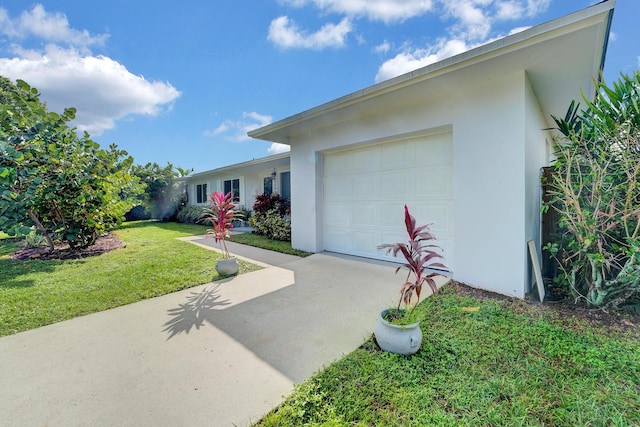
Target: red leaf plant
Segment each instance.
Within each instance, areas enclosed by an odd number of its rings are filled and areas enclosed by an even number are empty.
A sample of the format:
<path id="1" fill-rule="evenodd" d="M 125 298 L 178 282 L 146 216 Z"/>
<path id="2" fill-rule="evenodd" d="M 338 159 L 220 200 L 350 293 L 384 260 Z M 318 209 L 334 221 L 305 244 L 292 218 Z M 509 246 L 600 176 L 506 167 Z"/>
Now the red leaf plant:
<path id="1" fill-rule="evenodd" d="M 233 202 L 233 196 L 232 192 L 225 194 L 221 192 L 213 192 L 209 200 L 211 206 L 203 209 L 203 215 L 199 221 L 205 223 L 210 223 L 214 229 L 207 230 L 206 236 L 213 236 L 216 242 L 220 243 L 220 247 L 223 254 L 223 258 L 228 259 L 230 255 L 226 245 L 226 238 L 231 239 L 230 229 L 233 229 L 233 221 L 242 218 L 242 214 L 237 210 Z"/>
<path id="2" fill-rule="evenodd" d="M 396 269 L 396 274 L 402 267 L 406 267 L 409 271 L 406 279 L 400 290 L 400 299 L 394 317 L 398 318 L 401 312 L 400 308 L 403 302 L 409 310 L 407 314 L 410 315 L 419 303 L 422 286 L 425 282 L 430 287 L 434 294 L 439 291 L 434 278 L 441 274 L 424 271 L 431 268 L 446 269 L 445 265 L 436 261 L 443 256 L 437 251 L 442 251 L 441 247 L 434 243 L 436 239 L 429 228 L 432 224 L 417 226 L 415 218 L 410 214 L 407 206 L 405 204 L 405 225 L 409 239 L 407 243 L 380 244 L 377 249 L 384 249 L 387 254 L 391 254 L 395 257 L 400 253 L 404 258 L 406 263 Z M 415 304 L 411 307 L 410 303 L 415 292 L 417 298 Z"/>

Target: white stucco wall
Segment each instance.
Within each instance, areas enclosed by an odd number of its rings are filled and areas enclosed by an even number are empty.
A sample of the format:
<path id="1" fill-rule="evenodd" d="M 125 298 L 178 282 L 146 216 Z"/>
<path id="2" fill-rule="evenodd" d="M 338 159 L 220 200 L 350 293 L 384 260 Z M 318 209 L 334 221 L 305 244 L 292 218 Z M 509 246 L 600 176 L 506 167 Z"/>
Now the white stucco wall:
<path id="1" fill-rule="evenodd" d="M 196 200 L 196 186 L 200 184 L 207 184 L 207 198 L 215 191 L 219 192 L 224 191 L 224 181 L 228 180 L 239 179 L 240 183 L 240 201 L 239 205 L 250 210 L 255 202 L 255 196 L 264 192 L 264 183 L 263 178 L 270 177 L 274 169 L 277 174 L 276 191 L 280 183 L 280 173 L 290 171 L 288 156 L 279 156 L 271 161 L 269 158 L 258 159 L 237 165 L 233 165 L 219 169 L 201 173 L 187 178 L 187 183 L 189 195 L 189 200 L 188 205 L 197 205 Z"/>
<path id="2" fill-rule="evenodd" d="M 525 187 L 526 191 L 525 206 L 525 240 L 535 240 L 538 251 L 538 260 L 542 261 L 541 244 L 541 183 L 540 179 L 541 168 L 550 164 L 550 142 L 552 138 L 546 119 L 551 114 L 558 115 L 564 112 L 543 112 L 541 108 L 537 97 L 530 83 L 528 76 L 526 76 L 525 95 L 525 113 L 526 117 L 525 126 L 525 167 Z M 532 271 L 529 253 L 526 249 L 524 256 L 528 267 L 525 271 L 525 277 L 526 291 L 529 291 L 532 281 Z"/>
<path id="3" fill-rule="evenodd" d="M 413 87 L 377 98 L 377 106 L 367 110 L 367 100 L 360 107 L 366 114 L 345 110 L 317 128 L 292 138 L 291 165 L 292 179 L 292 209 L 293 247 L 312 252 L 323 251 L 322 230 L 322 153 L 338 147 L 370 143 L 399 134 L 450 128 L 453 134 L 454 278 L 472 285 L 523 298 L 528 276 L 527 240 L 539 232 L 537 171 L 545 157 L 544 136 L 541 131 L 539 108 L 523 71 L 495 78 L 490 74 L 479 73 L 477 69 L 472 73 L 461 72 L 441 80 L 437 86 Z"/>
<path id="4" fill-rule="evenodd" d="M 522 258 L 524 219 L 524 128 L 523 93 L 524 73 L 515 73 L 498 79 L 477 84 L 465 91 L 469 98 L 464 109 L 458 110 L 454 122 L 454 198 L 455 248 L 458 268 L 454 273 L 455 279 L 482 288 L 516 296 L 523 296 L 522 272 L 524 267 Z"/>

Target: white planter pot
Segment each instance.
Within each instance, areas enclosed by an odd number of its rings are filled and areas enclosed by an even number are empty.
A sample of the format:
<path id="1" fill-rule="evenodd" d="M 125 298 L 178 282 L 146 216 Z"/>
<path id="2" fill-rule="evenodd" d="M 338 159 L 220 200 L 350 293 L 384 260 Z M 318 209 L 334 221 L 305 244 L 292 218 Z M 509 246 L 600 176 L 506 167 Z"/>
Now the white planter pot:
<path id="1" fill-rule="evenodd" d="M 377 323 L 374 332 L 375 339 L 380 347 L 386 351 L 406 355 L 410 355 L 415 353 L 419 350 L 422 340 L 423 335 L 418 322 L 408 325 L 396 325 L 388 322 L 383 318 L 389 310 L 384 310 L 379 314 Z"/>
<path id="2" fill-rule="evenodd" d="M 223 275 L 233 275 L 238 272 L 239 266 L 237 259 L 234 257 L 226 259 L 218 259 L 215 267 L 218 274 Z"/>

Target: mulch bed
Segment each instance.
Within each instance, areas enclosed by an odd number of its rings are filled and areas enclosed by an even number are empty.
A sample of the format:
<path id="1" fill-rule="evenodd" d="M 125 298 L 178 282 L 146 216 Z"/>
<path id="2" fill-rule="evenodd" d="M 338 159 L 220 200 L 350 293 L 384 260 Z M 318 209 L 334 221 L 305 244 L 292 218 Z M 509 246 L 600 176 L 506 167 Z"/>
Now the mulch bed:
<path id="1" fill-rule="evenodd" d="M 127 246 L 115 233 L 109 233 L 97 238 L 93 245 L 86 248 L 76 249 L 71 249 L 68 244 L 56 243 L 54 251 L 50 252 L 48 247 L 36 248 L 27 248 L 21 249 L 11 255 L 10 259 L 17 261 L 37 260 L 62 260 L 77 259 L 100 255 Z"/>
<path id="2" fill-rule="evenodd" d="M 616 312 L 606 312 L 600 309 L 587 307 L 583 302 L 575 301 L 569 297 L 547 301 L 541 303 L 529 295 L 523 300 L 475 288 L 459 282 L 454 282 L 456 292 L 462 295 L 467 295 L 482 299 L 487 299 L 503 301 L 516 311 L 531 313 L 536 312 L 542 315 L 546 313 L 555 313 L 559 319 L 577 318 L 582 321 L 585 327 L 589 325 L 605 327 L 613 330 L 629 332 L 640 340 L 640 314 L 631 312 L 620 311 Z"/>

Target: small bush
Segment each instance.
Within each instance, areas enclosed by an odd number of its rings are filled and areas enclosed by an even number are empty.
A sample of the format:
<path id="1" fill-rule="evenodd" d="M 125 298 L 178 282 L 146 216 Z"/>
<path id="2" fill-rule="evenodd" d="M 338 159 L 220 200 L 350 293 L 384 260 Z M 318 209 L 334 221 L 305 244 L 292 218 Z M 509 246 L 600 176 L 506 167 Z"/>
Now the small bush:
<path id="1" fill-rule="evenodd" d="M 151 218 L 151 214 L 145 206 L 139 205 L 133 207 L 130 211 L 125 214 L 125 220 L 130 221 L 147 220 Z"/>
<path id="2" fill-rule="evenodd" d="M 203 207 L 199 206 L 190 206 L 182 209 L 178 212 L 177 217 L 177 221 L 181 223 L 190 224 L 195 224 L 201 219 L 204 214 Z"/>
<path id="3" fill-rule="evenodd" d="M 253 212 L 256 214 L 265 214 L 270 211 L 275 210 L 279 216 L 283 217 L 286 215 L 290 214 L 290 203 L 284 198 L 278 194 L 273 194 L 269 195 L 264 194 L 256 196 L 256 200 L 253 206 Z"/>
<path id="4" fill-rule="evenodd" d="M 44 247 L 48 244 L 46 239 L 43 235 L 39 234 L 33 229 L 29 234 L 24 237 L 20 244 L 21 247 L 30 249 Z"/>
<path id="5" fill-rule="evenodd" d="M 249 220 L 249 224 L 254 230 L 254 234 L 262 235 L 275 240 L 287 241 L 291 241 L 291 221 L 286 217 L 281 216 L 277 209 L 273 209 L 263 213 L 254 212 L 253 216 Z"/>

